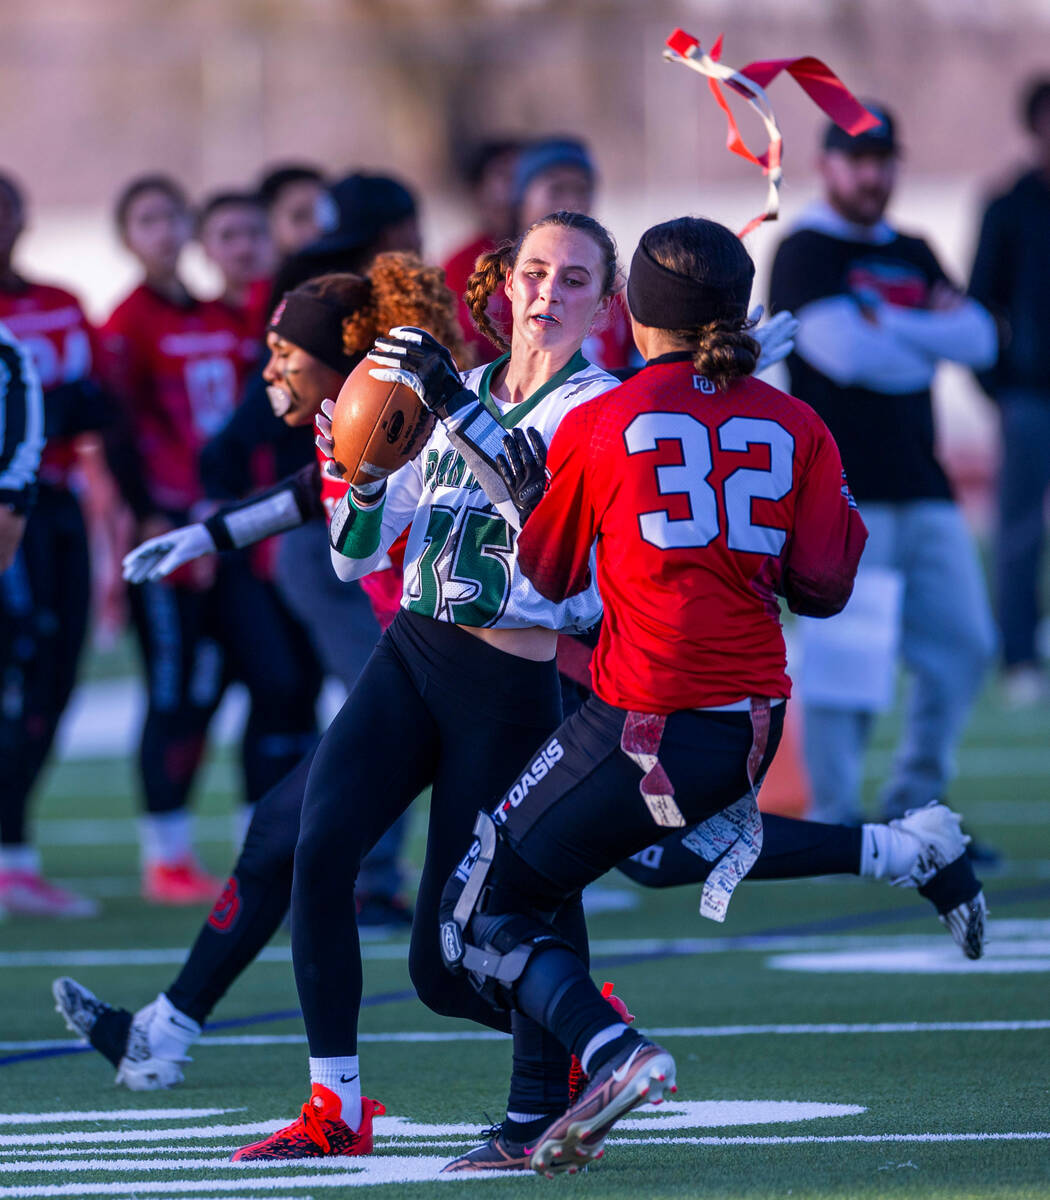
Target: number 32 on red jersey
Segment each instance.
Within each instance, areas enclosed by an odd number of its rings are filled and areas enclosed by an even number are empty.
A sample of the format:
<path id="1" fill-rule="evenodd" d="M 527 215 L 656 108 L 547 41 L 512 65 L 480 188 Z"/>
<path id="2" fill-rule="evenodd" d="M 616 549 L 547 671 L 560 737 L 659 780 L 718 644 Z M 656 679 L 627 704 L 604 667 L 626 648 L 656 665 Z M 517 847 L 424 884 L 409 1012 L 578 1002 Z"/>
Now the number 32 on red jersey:
<path id="1" fill-rule="evenodd" d="M 623 433 L 628 456 L 656 450 L 659 442 L 678 442 L 682 462 L 655 466 L 658 491 L 664 496 L 686 496 L 691 516 L 672 520 L 666 507 L 638 515 L 641 538 L 660 549 L 706 547 L 722 533 L 718 494 L 708 479 L 714 468 L 710 430 L 696 417 L 682 412 L 644 412 L 634 417 Z M 745 452 L 758 444 L 769 448 L 769 468 L 739 467 L 726 476 L 721 486 L 724 504 L 727 546 L 733 551 L 778 556 L 787 537 L 785 529 L 757 524 L 752 519 L 752 500 L 780 501 L 792 490 L 795 442 L 792 434 L 772 419 L 738 415 L 728 418 L 713 431 L 720 451 Z"/>

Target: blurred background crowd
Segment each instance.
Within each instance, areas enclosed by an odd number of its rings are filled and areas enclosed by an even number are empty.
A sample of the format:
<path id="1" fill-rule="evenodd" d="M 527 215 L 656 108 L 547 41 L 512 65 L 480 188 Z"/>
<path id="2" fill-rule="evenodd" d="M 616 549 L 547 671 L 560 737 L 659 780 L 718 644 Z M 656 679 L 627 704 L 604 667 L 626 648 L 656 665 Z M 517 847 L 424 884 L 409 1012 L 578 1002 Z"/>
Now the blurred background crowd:
<path id="1" fill-rule="evenodd" d="M 314 0 L 284 7 L 261 0 L 137 4 L 133 23 L 116 0 L 7 0 L 0 54 L 4 136 L 0 173 L 0 319 L 31 355 L 44 389 L 46 446 L 20 552 L 0 578 L 0 909 L 56 916 L 90 914 L 94 903 L 48 881 L 32 837 L 30 802 L 72 694 L 85 645 L 134 637 L 150 700 L 138 751 L 143 895 L 155 903 L 210 902 L 222 887 L 195 860 L 188 806 L 210 723 L 228 684 L 241 683 L 249 696 L 240 750 L 246 808 L 300 760 L 317 733 L 317 700 L 326 675 L 351 683 L 378 631 L 358 585 L 343 585 L 358 657 L 333 671 L 304 612 L 302 553 L 294 539 L 188 565 L 168 582 L 125 588 L 119 560 L 137 542 L 286 476 L 313 456 L 310 429 L 285 427 L 269 410 L 263 376 L 267 318 L 286 290 L 324 273 L 364 271 L 381 251 L 407 250 L 444 265 L 448 286 L 461 295 L 477 256 L 557 208 L 595 213 L 617 237 L 625 259 L 645 226 L 685 212 L 705 214 L 738 228 L 761 206 L 762 180 L 724 150 L 725 126 L 703 85 L 660 62 L 664 38 L 680 23 L 709 43 L 722 30 L 729 63 L 810 53 L 825 59 L 859 95 L 880 100 L 892 115 L 886 144 L 829 144 L 815 110 L 787 80 L 771 92 L 786 141 L 783 225 L 764 225 L 747 240 L 759 267 L 754 299 L 767 303 L 776 247 L 814 198 L 835 204 L 836 186 L 881 199 L 872 215 L 847 211 L 853 229 L 876 229 L 888 208 L 893 227 L 923 235 L 944 268 L 948 288 L 919 306 L 953 310 L 967 289 L 995 324 L 995 349 L 982 356 L 942 346 L 927 352 L 933 376 L 938 456 L 967 517 L 987 548 L 997 628 L 978 657 L 998 656 L 1003 704 L 1047 706 L 1047 630 L 1041 568 L 1050 468 L 1050 129 L 1050 16 L 1036 3 L 872 3 L 624 4 L 611 0 L 389 0 L 381 5 Z M 396 837 L 357 897 L 378 924 L 405 919 Z M 583 347 L 587 357 L 613 371 L 639 366 L 623 304 Z M 168 427 L 134 419 L 142 395 L 181 394 L 187 420 Z M 829 178 L 828 154 L 893 170 L 888 178 Z M 473 363 L 495 357 L 461 305 L 463 331 Z M 850 795 L 828 819 L 858 817 Z M 884 279 L 876 302 L 904 304 Z M 985 677 L 983 657 L 963 706 Z"/>

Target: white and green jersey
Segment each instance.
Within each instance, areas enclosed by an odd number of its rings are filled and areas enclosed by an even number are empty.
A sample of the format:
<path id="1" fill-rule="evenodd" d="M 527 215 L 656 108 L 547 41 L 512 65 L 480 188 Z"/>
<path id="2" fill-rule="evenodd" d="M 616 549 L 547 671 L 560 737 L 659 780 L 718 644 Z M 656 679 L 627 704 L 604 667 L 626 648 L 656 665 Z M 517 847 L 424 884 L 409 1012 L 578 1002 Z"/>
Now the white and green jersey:
<path id="1" fill-rule="evenodd" d="M 419 456 L 390 476 L 384 498 L 368 508 L 349 495 L 343 522 L 332 521 L 332 560 L 338 575 L 345 580 L 361 578 L 376 568 L 402 531 L 410 526 L 404 561 L 402 608 L 439 620 L 474 627 L 518 628 L 538 626 L 569 632 L 586 630 L 601 616 L 601 601 L 594 586 L 558 605 L 543 597 L 517 567 L 516 530 L 497 512 L 440 421 Z M 563 417 L 572 409 L 618 385 L 616 378 L 589 363 L 578 353 L 554 377 L 523 402 L 503 411 L 491 395 L 490 384 L 507 357 L 466 373 L 463 383 L 478 395 L 480 403 L 505 430 L 520 425 L 537 429 L 548 445 Z"/>

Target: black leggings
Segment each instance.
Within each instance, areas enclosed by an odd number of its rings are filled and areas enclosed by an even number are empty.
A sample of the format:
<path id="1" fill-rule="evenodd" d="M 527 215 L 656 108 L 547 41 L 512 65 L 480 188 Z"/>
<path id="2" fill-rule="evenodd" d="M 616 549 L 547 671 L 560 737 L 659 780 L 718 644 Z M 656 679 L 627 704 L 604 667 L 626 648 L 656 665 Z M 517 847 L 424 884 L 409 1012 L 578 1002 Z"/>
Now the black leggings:
<path id="1" fill-rule="evenodd" d="M 140 750 L 140 764 L 147 812 L 162 813 L 184 808 L 203 753 L 207 728 L 228 682 L 236 679 L 247 685 L 251 708 L 241 744 L 246 801 L 253 804 L 296 765 L 316 737 L 315 705 L 321 682 L 321 668 L 304 630 L 287 610 L 272 583 L 254 576 L 244 555 L 234 554 L 222 558 L 214 585 L 202 591 L 163 583 L 148 583 L 130 591 L 131 609 L 148 675 L 149 701 Z"/>
<path id="2" fill-rule="evenodd" d="M 555 763 L 543 773 L 523 771 L 493 812 L 501 833 L 478 915 L 473 918 L 472 936 L 484 945 L 486 931 L 513 915 L 539 935 L 550 929 L 542 916 L 629 856 L 644 850 L 661 830 L 640 791 L 643 771 L 620 747 L 627 714 L 592 696 L 551 738 L 544 752 L 558 751 Z M 771 762 L 782 732 L 784 709 L 780 705 L 769 712 L 768 734 L 754 732 L 749 713 L 677 712 L 668 716 L 659 743 L 659 760 L 674 789 L 674 797 L 687 827 L 701 822 L 733 804 L 750 789 L 749 760 L 755 748 L 754 779 L 760 780 Z M 539 950 L 529 961 L 513 995 L 515 1010 L 549 1030 L 567 1049 L 580 1055 L 591 1037 L 610 1024 L 610 1013 L 578 956 L 563 950 Z"/>
<path id="3" fill-rule="evenodd" d="M 461 980 L 453 978 L 443 968 L 437 943 L 438 907 L 444 883 L 467 844 L 478 808 L 489 806 L 513 778 L 526 754 L 557 724 L 560 711 L 559 685 L 555 662 L 536 663 L 501 652 L 461 629 L 402 610 L 380 641 L 349 698 L 321 740 L 310 771 L 296 852 L 292 900 L 292 937 L 296 979 L 313 1057 L 329 1057 L 355 1054 L 363 974 L 352 896 L 360 860 L 383 832 L 429 784 L 432 788 L 426 854 L 416 904 L 409 958 L 410 977 L 421 999 L 436 1012 L 469 1018 L 494 1028 L 509 1029 L 507 1014 L 497 1014 Z M 577 896 L 569 904 L 574 941 L 583 934 L 581 907 Z"/>
<path id="4" fill-rule="evenodd" d="M 752 881 L 813 877 L 840 873 L 859 874 L 862 837 L 861 827 L 825 824 L 763 813 L 763 849 L 745 879 Z M 690 827 L 683 831 L 677 831 L 618 864 L 617 869 L 638 884 L 652 888 L 665 888 L 704 882 L 714 864 L 699 857 Z"/>
<path id="5" fill-rule="evenodd" d="M 288 910 L 291 893 L 294 856 L 307 777 L 314 753 L 310 753 L 256 804 L 242 850 L 224 890 L 201 929 L 182 969 L 166 993 L 176 1008 L 203 1024 L 220 998 L 275 934 Z"/>
<path id="6" fill-rule="evenodd" d="M 39 775 L 74 686 L 90 608 L 90 567 L 86 534 L 79 504 L 71 492 L 42 484 L 35 507 L 27 522 L 23 542 L 12 566 L 0 576 L 0 764 L 0 844 L 19 845 L 26 841 L 26 814 L 30 792 Z"/>
<path id="7" fill-rule="evenodd" d="M 313 756 L 313 751 L 257 803 L 245 842 L 222 896 L 203 925 L 183 967 L 166 992 L 173 1005 L 203 1024 L 221 997 L 277 931 L 289 907 L 295 851 L 305 788 Z M 746 880 L 789 878 L 834 873 L 859 873 L 861 830 L 765 815 L 762 853 Z M 688 830 L 676 832 L 617 865 L 619 870 L 644 887 L 657 888 L 702 884 L 712 866 L 688 847 Z M 491 1022 L 494 1014 L 486 1006 L 484 1020 Z"/>

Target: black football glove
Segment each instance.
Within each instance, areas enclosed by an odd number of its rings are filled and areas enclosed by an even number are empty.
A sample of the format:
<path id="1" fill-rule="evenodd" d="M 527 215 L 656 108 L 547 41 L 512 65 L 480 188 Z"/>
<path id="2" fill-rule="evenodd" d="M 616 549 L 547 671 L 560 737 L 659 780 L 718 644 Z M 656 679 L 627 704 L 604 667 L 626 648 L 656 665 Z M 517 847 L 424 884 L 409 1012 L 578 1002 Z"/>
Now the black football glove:
<path id="1" fill-rule="evenodd" d="M 516 428 L 503 439 L 504 452 L 496 457 L 496 467 L 519 514 L 522 527 L 542 497 L 547 485 L 547 478 L 545 469 L 547 448 L 543 438 L 536 429 L 530 428 L 526 431 Z"/>
<path id="2" fill-rule="evenodd" d="M 383 381 L 400 383 L 413 389 L 426 407 L 442 418 L 469 403 L 476 403 L 477 396 L 464 386 L 450 351 L 425 330 L 413 327 L 394 327 L 386 337 L 378 338 L 368 358 L 378 366 L 369 370 L 370 376 Z"/>

